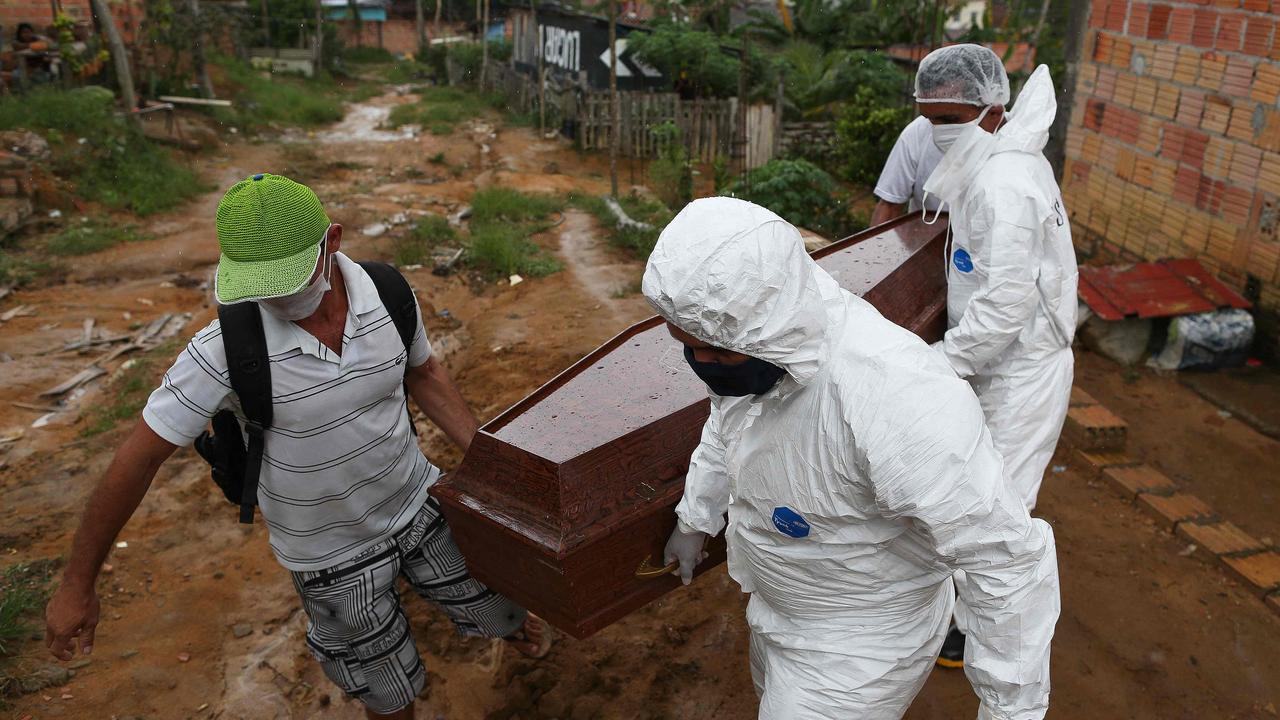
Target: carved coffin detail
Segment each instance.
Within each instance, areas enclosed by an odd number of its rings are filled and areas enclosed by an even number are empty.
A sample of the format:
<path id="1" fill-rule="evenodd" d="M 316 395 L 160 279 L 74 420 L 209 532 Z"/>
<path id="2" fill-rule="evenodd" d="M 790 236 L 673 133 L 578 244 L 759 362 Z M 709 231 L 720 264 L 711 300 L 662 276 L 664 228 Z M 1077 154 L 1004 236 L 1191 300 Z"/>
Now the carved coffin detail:
<path id="1" fill-rule="evenodd" d="M 674 508 L 683 493 L 683 477 L 708 412 L 707 389 L 685 364 L 680 347 L 657 317 L 630 327 L 483 427 L 457 471 L 442 479 L 433 490 L 474 575 L 575 637 L 586 637 L 679 585 L 675 576 L 637 577 L 637 571 L 661 565 L 662 548 L 675 523 Z M 939 339 L 945 325 L 944 221 L 927 227 L 914 215 L 866 231 L 814 253 L 816 260 L 845 288 L 864 297 L 890 319 L 932 341 Z M 698 568 L 702 573 L 724 559 L 724 541 L 717 537 L 710 546 L 711 557 Z"/>

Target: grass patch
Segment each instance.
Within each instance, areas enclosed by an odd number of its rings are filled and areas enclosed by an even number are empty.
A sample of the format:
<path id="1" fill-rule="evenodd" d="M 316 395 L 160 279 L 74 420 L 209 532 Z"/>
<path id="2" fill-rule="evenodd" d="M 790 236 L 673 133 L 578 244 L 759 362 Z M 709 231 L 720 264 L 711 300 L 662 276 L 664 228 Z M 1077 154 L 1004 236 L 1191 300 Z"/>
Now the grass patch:
<path id="1" fill-rule="evenodd" d="M 480 95 L 457 87 L 437 86 L 422 89 L 418 102 L 398 106 L 390 113 L 387 123 L 393 127 L 412 124 L 420 125 L 435 135 L 450 135 L 459 123 L 481 116 L 494 105 L 491 101 Z"/>
<path id="2" fill-rule="evenodd" d="M 631 226 L 624 228 L 618 227 L 617 218 L 608 207 L 603 197 L 573 193 L 569 199 L 570 204 L 592 214 L 609 234 L 609 242 L 614 245 L 630 252 L 642 260 L 646 260 L 653 249 L 662 230 L 673 216 L 665 205 L 633 194 L 619 198 L 619 204 L 632 220 L 647 223 L 652 227 L 644 229 Z"/>
<path id="3" fill-rule="evenodd" d="M 389 51 L 381 47 L 363 46 L 356 46 L 343 49 L 340 56 L 344 62 L 353 63 L 388 63 L 393 62 L 398 58 Z"/>
<path id="4" fill-rule="evenodd" d="M 0 248 L 0 286 L 21 287 L 27 284 L 37 277 L 50 271 L 52 267 L 49 263 L 36 261 L 26 257 L 10 253 Z"/>
<path id="5" fill-rule="evenodd" d="M 517 274 L 535 277 L 549 275 L 562 269 L 560 262 L 545 250 L 529 240 L 530 237 L 551 227 L 548 216 L 562 209 L 564 202 L 560 197 L 538 194 L 525 194 L 508 188 L 490 187 L 477 192 L 472 199 L 471 236 L 468 248 L 468 263 L 490 275 L 501 277 Z"/>
<path id="6" fill-rule="evenodd" d="M 456 242 L 456 233 L 445 218 L 437 215 L 428 215 L 417 220 L 408 234 L 395 239 L 393 246 L 394 260 L 398 266 L 426 264 L 436 249 L 444 245 Z"/>
<path id="7" fill-rule="evenodd" d="M 216 61 L 225 73 L 227 80 L 237 88 L 235 106 L 216 110 L 215 115 L 221 122 L 252 129 L 273 124 L 303 126 L 316 126 L 339 121 L 343 115 L 343 89 L 327 75 L 321 73 L 311 79 L 263 73 L 242 62 L 225 57 Z M 353 93 L 360 92 L 358 88 Z"/>
<path id="8" fill-rule="evenodd" d="M 121 371 L 111 382 L 102 400 L 89 417 L 87 426 L 81 431 L 81 437 L 89 438 L 111 430 L 121 421 L 138 417 L 148 397 L 157 384 L 164 369 L 176 354 L 183 341 L 176 338 L 160 345 L 126 362 Z"/>
<path id="9" fill-rule="evenodd" d="M 433 71 L 431 67 L 420 62 L 409 60 L 400 60 L 386 69 L 385 74 L 387 82 L 395 84 L 405 84 L 423 81 L 433 76 Z"/>
<path id="10" fill-rule="evenodd" d="M 53 169 L 58 175 L 70 179 L 81 196 L 117 209 L 126 209 L 142 216 L 171 208 L 206 189 L 195 173 L 168 151 L 150 142 L 137 127 L 115 112 L 113 95 L 99 86 L 70 90 L 42 89 L 23 95 L 0 99 L 0 130 L 24 128 L 42 134 L 50 143 L 53 153 Z"/>
<path id="11" fill-rule="evenodd" d="M 22 642 L 33 629 L 48 596 L 48 585 L 59 563 L 53 560 L 41 560 L 31 563 L 20 563 L 6 569 L 0 576 L 0 664 L 14 656 Z"/>
<path id="12" fill-rule="evenodd" d="M 430 157 L 428 160 L 431 164 L 441 165 L 446 163 L 445 153 L 441 151 Z"/>
<path id="13" fill-rule="evenodd" d="M 73 224 L 49 240 L 47 249 L 50 254 L 58 256 L 72 256 L 93 253 L 121 243 L 150 239 L 150 235 L 140 232 L 136 225 L 109 223 L 97 218 L 91 219 L 86 218 L 84 222 Z"/>
<path id="14" fill-rule="evenodd" d="M 550 275 L 562 269 L 561 263 L 537 245 L 528 240 L 524 228 L 494 223 L 473 228 L 469 248 L 469 263 L 498 277 L 517 274 L 535 277 Z"/>

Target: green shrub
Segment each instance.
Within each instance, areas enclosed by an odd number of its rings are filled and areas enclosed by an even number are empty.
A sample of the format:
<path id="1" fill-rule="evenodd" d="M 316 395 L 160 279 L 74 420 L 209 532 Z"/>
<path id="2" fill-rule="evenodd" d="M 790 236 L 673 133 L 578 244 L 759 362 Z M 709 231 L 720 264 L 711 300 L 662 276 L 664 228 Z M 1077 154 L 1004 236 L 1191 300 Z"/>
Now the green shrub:
<path id="1" fill-rule="evenodd" d="M 662 201 L 673 210 L 678 210 L 692 200 L 693 192 L 692 170 L 688 155 L 683 143 L 679 127 L 672 122 L 668 121 L 650 130 L 660 148 L 659 157 L 649 163 L 648 174 L 651 186 Z"/>
<path id="2" fill-rule="evenodd" d="M 693 29 L 686 25 L 673 23 L 658 23 L 651 33 L 633 33 L 627 37 L 629 49 L 635 57 L 656 69 L 672 82 L 674 89 L 702 97 L 716 96 L 727 97 L 737 94 L 739 66 L 738 60 L 726 54 L 721 47 L 722 39 L 711 32 Z"/>
<path id="3" fill-rule="evenodd" d="M 842 175 L 852 181 L 871 186 L 875 184 L 902 129 L 912 120 L 914 113 L 912 107 L 899 105 L 886 105 L 878 101 L 870 90 L 864 88 L 858 90 L 846 105 L 835 127 L 836 137 L 833 159 L 840 165 Z"/>
<path id="4" fill-rule="evenodd" d="M 169 152 L 148 140 L 138 127 L 114 111 L 114 96 L 100 86 L 72 90 L 43 89 L 25 95 L 0 98 L 0 130 L 23 128 L 40 133 L 49 140 L 53 151 L 53 168 L 56 173 L 71 180 L 78 194 L 114 208 L 131 210 L 141 216 L 168 209 L 205 190 L 197 175 Z"/>
<path id="5" fill-rule="evenodd" d="M 46 263 L 37 262 L 25 257 L 12 254 L 0 248 L 0 286 L 20 287 L 30 282 L 40 275 L 48 272 L 52 268 Z"/>
<path id="6" fill-rule="evenodd" d="M 85 218 L 83 222 L 75 223 L 66 228 L 49 240 L 47 249 L 50 254 L 59 256 L 88 254 L 100 251 L 121 243 L 149 239 L 150 236 L 140 232 L 136 226 L 128 224 L 117 224 L 97 219 Z"/>
<path id="7" fill-rule="evenodd" d="M 833 238 L 843 237 L 853 229 L 854 223 L 844 203 L 836 198 L 837 187 L 830 175 L 806 160 L 774 160 L 750 171 L 733 185 L 726 194 L 756 203 L 771 210 L 787 221 Z"/>
<path id="8" fill-rule="evenodd" d="M 417 220 L 410 232 L 394 241 L 393 249 L 395 262 L 399 265 L 425 264 L 431 257 L 433 251 L 442 246 L 456 241 L 456 233 L 445 218 L 437 215 L 428 215 Z"/>

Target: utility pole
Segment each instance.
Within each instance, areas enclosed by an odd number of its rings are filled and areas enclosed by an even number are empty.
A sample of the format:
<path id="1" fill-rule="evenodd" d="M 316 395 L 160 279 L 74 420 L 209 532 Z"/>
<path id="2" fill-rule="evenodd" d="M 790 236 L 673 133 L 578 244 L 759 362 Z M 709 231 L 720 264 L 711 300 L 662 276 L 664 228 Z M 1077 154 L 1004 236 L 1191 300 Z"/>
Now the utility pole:
<path id="1" fill-rule="evenodd" d="M 617 67 L 618 59 L 616 45 L 616 19 L 617 11 L 616 0 L 609 0 L 609 37 L 610 59 L 610 114 L 611 118 L 610 139 L 610 170 L 611 196 L 616 199 L 618 195 L 618 184 L 617 163 L 619 147 L 620 115 L 620 108 L 617 84 Z"/>
<path id="2" fill-rule="evenodd" d="M 423 51 L 425 46 L 424 42 L 425 24 L 423 6 L 424 0 L 415 0 L 415 11 L 416 33 L 417 42 L 416 43 L 417 49 L 419 56 Z"/>
<path id="3" fill-rule="evenodd" d="M 481 89 L 484 89 L 487 78 L 487 69 L 489 60 L 488 43 L 488 33 L 490 13 L 491 0 L 483 0 L 483 19 L 481 31 L 482 55 L 482 61 L 480 83 Z"/>
<path id="4" fill-rule="evenodd" d="M 202 97 L 209 98 L 214 97 L 214 90 L 207 69 L 204 48 L 205 34 L 198 0 L 186 0 L 187 6 L 192 19 L 194 40 L 192 50 L 192 57 L 193 67 Z"/>
<path id="5" fill-rule="evenodd" d="M 118 31 L 113 17 L 107 4 L 107 0 L 91 0 L 91 9 L 107 37 L 107 41 L 120 87 L 123 103 L 130 117 L 137 106 L 137 101 L 125 46 Z"/>

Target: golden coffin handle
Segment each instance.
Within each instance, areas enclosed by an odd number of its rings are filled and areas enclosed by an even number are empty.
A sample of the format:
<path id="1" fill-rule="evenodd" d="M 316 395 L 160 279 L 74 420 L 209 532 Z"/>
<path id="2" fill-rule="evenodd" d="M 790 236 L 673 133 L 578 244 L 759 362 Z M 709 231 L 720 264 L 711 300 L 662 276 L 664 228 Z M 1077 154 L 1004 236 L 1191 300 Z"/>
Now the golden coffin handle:
<path id="1" fill-rule="evenodd" d="M 661 577 L 669 574 L 679 569 L 679 561 L 674 562 L 664 567 L 654 566 L 650 563 L 652 555 L 647 555 L 635 572 L 635 577 L 642 579 L 652 579 Z"/>

